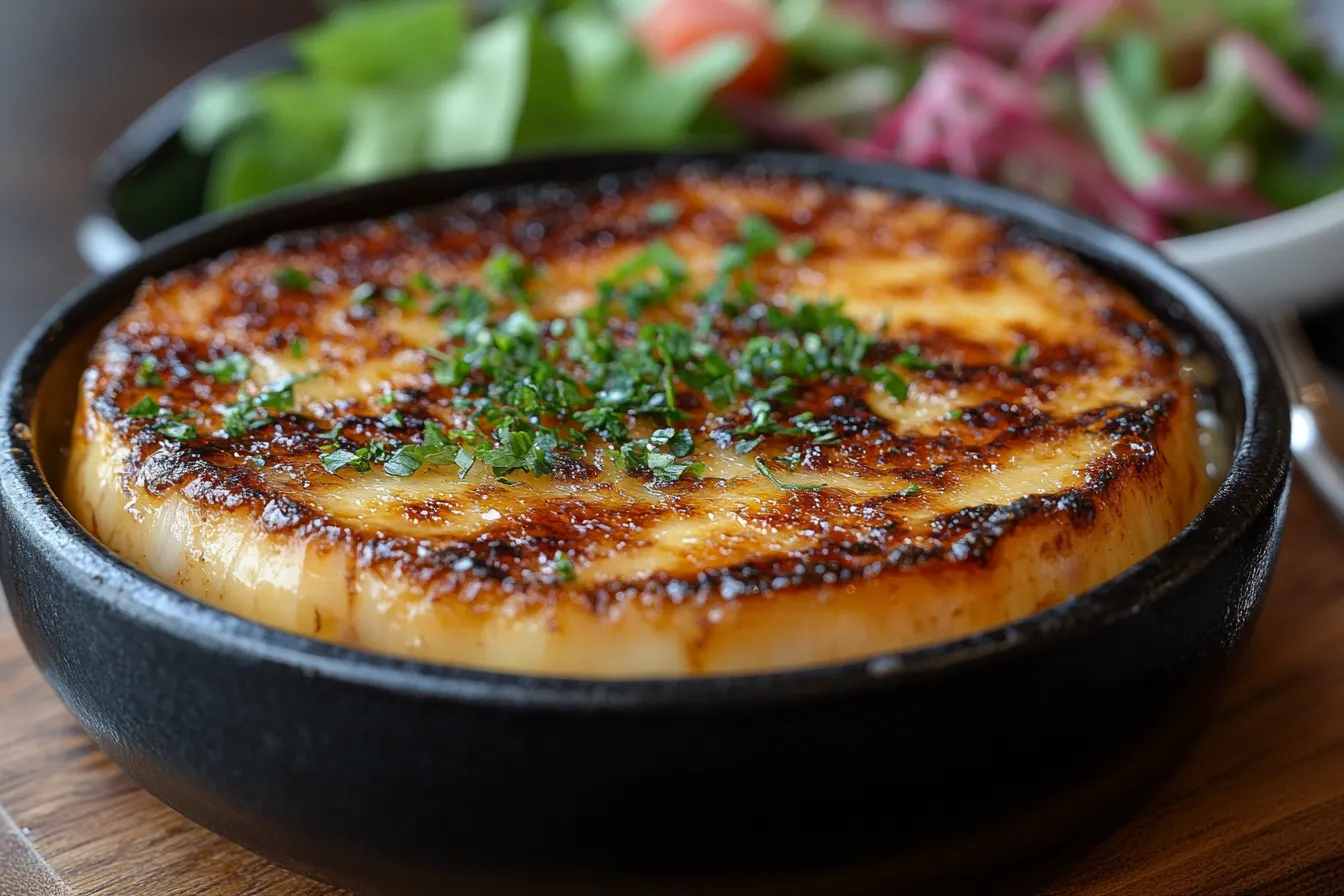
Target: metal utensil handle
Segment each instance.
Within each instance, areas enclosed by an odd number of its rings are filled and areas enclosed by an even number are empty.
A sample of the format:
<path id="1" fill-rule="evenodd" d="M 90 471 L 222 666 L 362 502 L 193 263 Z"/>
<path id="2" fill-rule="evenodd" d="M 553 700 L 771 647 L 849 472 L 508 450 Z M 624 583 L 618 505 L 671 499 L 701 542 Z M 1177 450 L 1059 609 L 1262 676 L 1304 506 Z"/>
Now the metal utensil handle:
<path id="1" fill-rule="evenodd" d="M 1315 414 L 1307 405 L 1295 404 L 1292 409 L 1292 446 L 1294 458 L 1298 466 L 1337 520 L 1344 524 L 1344 465 L 1326 444 L 1319 428 Z"/>
<path id="2" fill-rule="evenodd" d="M 1328 410 L 1330 405 L 1329 392 L 1313 351 L 1302 330 L 1297 315 L 1285 314 L 1263 322 L 1263 330 L 1288 387 L 1291 403 L 1291 447 L 1298 467 L 1338 521 L 1344 524 L 1344 465 L 1331 448 L 1321 427 L 1319 415 Z"/>

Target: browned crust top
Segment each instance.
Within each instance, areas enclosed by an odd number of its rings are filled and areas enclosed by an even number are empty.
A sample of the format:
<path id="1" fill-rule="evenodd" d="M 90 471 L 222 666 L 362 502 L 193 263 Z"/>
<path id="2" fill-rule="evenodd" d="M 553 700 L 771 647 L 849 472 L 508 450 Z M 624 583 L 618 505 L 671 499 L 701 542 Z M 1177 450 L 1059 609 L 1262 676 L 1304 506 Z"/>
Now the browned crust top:
<path id="1" fill-rule="evenodd" d="M 511 203 L 474 199 L 388 220 L 287 235 L 145 283 L 130 309 L 105 329 L 84 382 L 85 401 L 125 448 L 125 487 L 155 494 L 176 490 L 198 504 L 249 512 L 265 531 L 349 545 L 360 565 L 389 566 L 431 590 L 551 601 L 565 595 L 596 607 L 636 594 L 648 600 L 718 599 L 834 584 L 936 563 L 983 563 L 1014 528 L 1051 518 L 1086 528 L 1111 488 L 1146 476 L 1175 410 L 1192 401 L 1170 333 L 1125 292 L 1058 250 L 1017 243 L 996 222 L 933 202 L 776 177 L 682 175 L 614 191 L 554 190 Z M 810 412 L 838 433 L 836 444 L 815 446 L 806 436 L 770 436 L 754 453 L 798 458 L 788 477 L 838 484 L 811 491 L 780 491 L 744 475 L 688 477 L 631 500 L 629 481 L 594 460 L 562 463 L 550 483 L 502 484 L 487 476 L 438 493 L 413 487 L 372 523 L 331 507 L 320 498 L 360 476 L 323 470 L 318 450 L 335 427 L 344 446 L 420 441 L 427 419 L 448 429 L 469 425 L 448 387 L 434 384 L 416 336 L 440 328 L 423 310 L 349 301 L 361 283 L 407 289 L 418 271 L 446 283 L 479 282 L 479 268 L 496 244 L 509 245 L 544 271 L 531 311 L 542 324 L 591 302 L 595 275 L 655 236 L 667 239 L 702 277 L 747 210 L 765 215 L 788 236 L 809 235 L 817 248 L 801 265 L 768 258 L 753 268 L 762 306 L 830 294 L 837 283 L 862 289 L 875 283 L 850 277 L 874 259 L 933 266 L 928 276 L 879 282 L 863 299 L 916 310 L 881 329 L 873 354 L 888 357 L 915 343 L 937 366 L 911 374 L 911 407 L 948 406 L 954 412 L 908 418 L 874 406 L 871 383 L 856 377 L 821 379 L 798 392 L 789 413 Z M 301 390 L 297 407 L 238 438 L 217 434 L 220 412 L 240 388 L 197 373 L 195 365 L 236 353 L 323 372 L 323 379 L 350 386 L 339 393 Z M 657 526 L 699 519 L 716 508 L 737 514 L 760 538 L 688 547 L 684 561 L 634 574 L 584 577 L 589 562 L 645 544 Z M 1007 500 L 959 504 L 960 489 L 1043 446 L 1090 445 L 1076 483 Z M 993 304 L 1007 289 L 1031 295 L 1055 316 L 1042 324 L 1028 314 L 987 337 L 965 322 L 918 312 L 946 295 Z M 742 408 L 717 411 L 683 390 L 676 399 L 703 450 L 729 456 L 723 434 L 746 421 Z M 147 394 L 173 410 L 200 414 L 200 437 L 180 442 L 125 412 Z M 479 506 L 503 511 L 470 531 L 435 534 L 436 528 Z M 760 330 L 720 321 L 709 337 L 726 354 Z M 312 276 L 312 291 L 278 285 L 274 271 L 288 266 Z M 651 224 L 649 210 L 654 202 L 674 202 L 683 212 L 675 223 Z M 560 552 L 573 558 L 579 581 L 560 582 L 548 560 Z M 654 316 L 689 321 L 703 310 L 687 301 L 656 310 Z M 136 369 L 145 357 L 153 357 L 162 385 L 136 385 Z M 1034 348 L 1029 364 L 1011 362 L 1020 345 Z M 296 340 L 307 342 L 303 360 L 286 361 Z M 1093 394 L 1122 393 L 1125 400 L 1089 402 Z M 865 481 L 896 484 L 872 489 L 847 487 Z M 390 406 L 401 415 L 399 426 L 383 419 Z"/>

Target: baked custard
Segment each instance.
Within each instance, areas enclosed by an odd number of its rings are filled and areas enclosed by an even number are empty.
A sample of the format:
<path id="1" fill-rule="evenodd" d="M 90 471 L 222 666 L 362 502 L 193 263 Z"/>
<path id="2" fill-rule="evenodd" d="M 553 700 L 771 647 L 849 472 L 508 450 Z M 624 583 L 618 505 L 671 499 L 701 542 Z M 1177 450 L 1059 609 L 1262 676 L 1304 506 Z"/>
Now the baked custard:
<path id="1" fill-rule="evenodd" d="M 144 283 L 130 306 L 103 331 L 82 382 L 65 494 L 72 512 L 91 533 L 132 565 L 200 600 L 278 628 L 363 649 L 436 662 L 517 672 L 608 677 L 678 676 L 807 667 L 957 638 L 1042 610 L 1107 579 L 1164 545 L 1196 515 L 1211 492 L 1196 422 L 1197 401 L 1172 334 L 1127 292 L 1063 251 L 1022 239 L 1003 223 L 931 200 L 780 176 L 684 172 L 622 183 L 479 198 L 381 221 L 289 234 Z"/>

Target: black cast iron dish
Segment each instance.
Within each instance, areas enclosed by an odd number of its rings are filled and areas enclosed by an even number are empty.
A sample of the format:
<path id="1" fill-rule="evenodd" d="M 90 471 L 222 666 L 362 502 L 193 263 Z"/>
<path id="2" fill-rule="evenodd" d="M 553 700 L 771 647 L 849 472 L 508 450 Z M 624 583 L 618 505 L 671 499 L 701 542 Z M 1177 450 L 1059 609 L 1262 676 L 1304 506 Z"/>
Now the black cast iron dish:
<path id="1" fill-rule="evenodd" d="M 146 788 L 191 818 L 289 867 L 371 893 L 521 892 L 523 887 L 593 893 L 633 882 L 640 892 L 837 892 L 913 886 L 1014 854 L 1114 804 L 1159 770 L 1198 720 L 1211 685 L 1251 630 L 1279 542 L 1288 487 L 1287 419 L 1281 384 L 1259 339 L 1203 287 L 1146 248 L 1085 219 L 999 189 L 923 173 L 801 155 L 667 157 L 632 155 L 521 162 L 470 171 L 429 174 L 261 207 L 241 217 L 198 221 L 154 242 L 134 265 L 76 290 L 22 344 L 0 383 L 0 488 L 4 489 L 0 555 L 6 592 L 27 648 L 92 738 Z M 1113 580 L 1035 617 L 962 641 L 840 666 L 743 677 L 609 682 L 524 677 L 418 664 L 310 641 L 225 614 L 156 583 L 117 560 L 73 522 L 51 489 L 67 435 L 76 379 L 97 328 L 125 305 L 139 281 L 282 231 L 379 216 L 481 190 L 552 181 L 571 182 L 691 162 L 729 168 L 747 166 L 936 196 L 1015 221 L 1025 233 L 1076 251 L 1201 346 L 1219 370 L 1218 402 L 1238 435 L 1232 471 L 1206 510 L 1173 543 Z"/>

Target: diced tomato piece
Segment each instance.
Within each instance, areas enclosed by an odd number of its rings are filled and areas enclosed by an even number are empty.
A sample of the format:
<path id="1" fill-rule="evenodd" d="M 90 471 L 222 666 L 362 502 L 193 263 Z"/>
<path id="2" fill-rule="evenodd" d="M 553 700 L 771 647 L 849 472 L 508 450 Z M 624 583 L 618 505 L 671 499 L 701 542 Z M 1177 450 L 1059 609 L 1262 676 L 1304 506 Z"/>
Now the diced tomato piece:
<path id="1" fill-rule="evenodd" d="M 660 0 L 637 25 L 637 37 L 653 59 L 662 64 L 670 64 L 708 41 L 725 36 L 737 36 L 746 39 L 753 50 L 750 64 L 721 91 L 726 94 L 765 96 L 770 94 L 779 82 L 786 62 L 784 50 L 774 36 L 770 11 L 764 4 L 745 0 Z"/>

